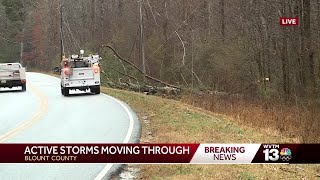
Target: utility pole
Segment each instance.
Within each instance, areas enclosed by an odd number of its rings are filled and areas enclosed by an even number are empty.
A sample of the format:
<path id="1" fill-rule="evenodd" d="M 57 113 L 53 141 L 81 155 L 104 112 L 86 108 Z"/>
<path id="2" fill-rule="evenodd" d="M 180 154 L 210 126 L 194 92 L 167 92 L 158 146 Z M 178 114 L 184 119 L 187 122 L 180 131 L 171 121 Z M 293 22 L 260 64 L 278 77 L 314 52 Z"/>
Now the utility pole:
<path id="1" fill-rule="evenodd" d="M 20 46 L 20 63 L 23 67 L 23 58 L 24 42 L 25 26 L 25 17 L 26 15 L 23 16 L 22 29 L 21 39 Z M 22 11 L 25 15 L 26 14 L 25 3 L 25 2 L 26 1 L 22 0 L 22 7 L 23 5 Z"/>
<path id="2" fill-rule="evenodd" d="M 23 40 L 24 42 L 24 36 L 25 28 L 23 27 L 21 40 L 20 45 L 20 64 L 23 65 L 23 56 L 24 44 Z M 23 25 L 24 27 L 24 23 L 23 21 Z"/>
<path id="3" fill-rule="evenodd" d="M 142 70 L 144 74 L 146 74 L 146 70 L 145 57 L 144 42 L 143 26 L 143 20 L 142 5 L 143 0 L 139 0 L 140 17 L 140 45 L 141 51 L 142 65 L 143 69 Z"/>
<path id="4" fill-rule="evenodd" d="M 220 0 L 220 4 L 221 8 L 220 6 L 221 10 L 220 9 L 221 16 L 221 28 L 222 42 L 224 45 L 225 41 L 225 0 Z"/>
<path id="5" fill-rule="evenodd" d="M 65 54 L 64 55 L 64 51 L 63 36 L 64 38 L 63 29 L 63 7 L 61 3 L 60 8 L 60 21 L 61 19 L 60 26 L 60 35 L 61 51 L 61 60 L 63 60 L 63 58 Z"/>

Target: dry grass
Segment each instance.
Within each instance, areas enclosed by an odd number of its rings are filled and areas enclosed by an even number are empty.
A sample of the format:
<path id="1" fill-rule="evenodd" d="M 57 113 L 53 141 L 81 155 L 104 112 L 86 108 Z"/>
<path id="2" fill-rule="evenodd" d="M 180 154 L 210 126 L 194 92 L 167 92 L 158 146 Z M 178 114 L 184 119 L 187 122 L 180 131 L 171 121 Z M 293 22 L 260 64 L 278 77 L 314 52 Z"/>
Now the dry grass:
<path id="1" fill-rule="evenodd" d="M 142 94 L 124 91 L 106 88 L 102 88 L 102 91 L 120 99 L 129 104 L 138 115 L 142 123 L 142 135 L 141 142 L 164 143 L 191 143 L 195 142 L 202 143 L 259 143 L 278 142 L 276 143 L 300 142 L 299 137 L 294 137 L 282 136 L 282 133 L 275 131 L 273 127 L 259 128 L 255 129 L 253 124 L 249 125 L 242 122 L 238 119 L 220 115 L 176 101 L 153 96 L 147 96 Z M 320 168 L 316 165 L 256 165 L 138 165 L 141 170 L 139 178 L 148 179 L 316 179 L 316 174 L 320 172 Z"/>
<path id="2" fill-rule="evenodd" d="M 269 129 L 274 132 L 276 132 L 281 136 L 296 139 L 301 143 L 320 143 L 320 108 L 312 105 L 303 105 L 302 102 L 290 104 L 273 103 L 269 102 L 265 103 L 257 102 L 251 102 L 239 97 L 223 97 L 215 95 L 205 94 L 200 96 L 186 96 L 181 100 L 184 102 L 210 111 L 227 115 L 233 117 L 231 120 L 236 120 L 237 123 L 256 128 L 259 128 L 264 130 Z"/>

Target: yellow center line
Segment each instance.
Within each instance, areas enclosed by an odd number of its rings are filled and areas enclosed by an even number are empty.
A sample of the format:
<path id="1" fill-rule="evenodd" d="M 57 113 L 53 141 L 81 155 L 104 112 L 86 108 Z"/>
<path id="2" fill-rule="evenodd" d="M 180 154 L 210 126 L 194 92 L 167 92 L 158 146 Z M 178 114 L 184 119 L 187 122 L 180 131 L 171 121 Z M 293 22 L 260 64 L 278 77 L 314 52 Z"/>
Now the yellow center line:
<path id="1" fill-rule="evenodd" d="M 33 125 L 40 120 L 43 115 L 47 112 L 48 108 L 48 99 L 37 89 L 33 85 L 29 83 L 30 88 L 33 93 L 40 99 L 40 104 L 37 110 L 36 114 L 35 114 L 29 119 L 15 128 L 11 130 L 2 136 L 0 136 L 0 143 L 3 143 L 8 140 L 12 138 L 23 131 Z"/>

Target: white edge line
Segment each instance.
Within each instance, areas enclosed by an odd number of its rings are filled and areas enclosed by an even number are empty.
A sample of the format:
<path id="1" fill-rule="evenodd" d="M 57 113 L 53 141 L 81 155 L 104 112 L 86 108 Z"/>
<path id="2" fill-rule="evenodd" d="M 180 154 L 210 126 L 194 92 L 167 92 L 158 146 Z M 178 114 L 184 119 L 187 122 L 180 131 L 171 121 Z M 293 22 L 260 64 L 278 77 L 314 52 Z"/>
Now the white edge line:
<path id="1" fill-rule="evenodd" d="M 110 98 L 122 106 L 125 110 L 128 115 L 130 122 L 129 128 L 126 136 L 123 142 L 124 143 L 128 143 L 132 135 L 134 126 L 134 120 L 133 116 L 131 112 L 126 105 L 125 106 L 122 102 L 115 98 L 111 96 L 104 94 L 102 94 Z M 103 169 L 94 179 L 95 180 L 102 180 L 108 172 L 112 167 L 115 164 L 107 164 Z"/>

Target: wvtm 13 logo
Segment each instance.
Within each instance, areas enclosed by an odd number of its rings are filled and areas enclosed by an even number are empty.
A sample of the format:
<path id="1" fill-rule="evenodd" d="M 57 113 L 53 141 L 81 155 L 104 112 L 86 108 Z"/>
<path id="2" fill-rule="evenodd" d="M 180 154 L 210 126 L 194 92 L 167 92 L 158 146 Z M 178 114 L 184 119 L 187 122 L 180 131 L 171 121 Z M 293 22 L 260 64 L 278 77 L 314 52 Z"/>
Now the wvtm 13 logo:
<path id="1" fill-rule="evenodd" d="M 281 151 L 279 151 L 280 147 L 279 145 L 263 145 L 264 149 L 263 152 L 265 156 L 265 161 L 272 161 L 274 162 L 279 160 L 280 159 L 284 162 L 289 162 L 292 158 L 292 153 L 290 149 L 288 148 L 282 148 Z"/>

